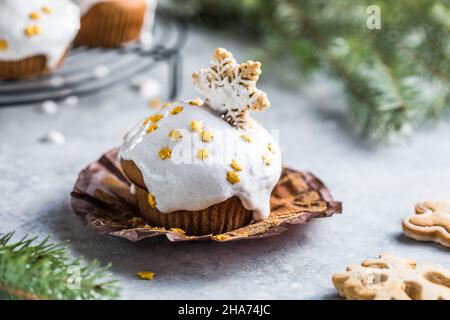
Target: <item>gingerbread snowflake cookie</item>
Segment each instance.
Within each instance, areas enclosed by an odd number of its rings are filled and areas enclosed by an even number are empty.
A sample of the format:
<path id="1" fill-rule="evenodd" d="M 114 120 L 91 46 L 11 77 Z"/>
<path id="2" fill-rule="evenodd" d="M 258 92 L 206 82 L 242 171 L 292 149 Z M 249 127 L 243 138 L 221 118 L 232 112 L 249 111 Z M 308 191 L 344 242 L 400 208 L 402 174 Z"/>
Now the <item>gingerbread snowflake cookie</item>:
<path id="1" fill-rule="evenodd" d="M 247 124 L 249 110 L 256 110 L 261 111 L 269 107 L 270 103 L 265 93 L 255 87 L 261 73 L 261 66 L 260 62 L 250 61 L 240 64 L 234 59 L 232 53 L 222 48 L 217 48 L 213 56 L 213 60 L 210 68 L 202 69 L 192 74 L 194 86 L 201 94 L 205 96 L 205 102 L 214 109 L 220 112 L 221 116 L 233 126 L 244 128 Z"/>
<path id="2" fill-rule="evenodd" d="M 426 202 L 417 204 L 415 209 L 416 214 L 403 220 L 403 231 L 406 236 L 421 241 L 432 241 L 447 247 L 450 247 L 450 201 L 437 201 L 435 202 Z"/>
<path id="3" fill-rule="evenodd" d="M 365 261 L 359 266 L 357 265 L 348 267 L 346 272 L 335 274 L 332 279 L 335 286 L 341 296 L 353 300 L 450 300 L 450 270 L 437 265 L 426 265 L 418 266 L 414 260 L 398 258 L 389 254 L 382 254 L 376 259 L 370 259 Z"/>

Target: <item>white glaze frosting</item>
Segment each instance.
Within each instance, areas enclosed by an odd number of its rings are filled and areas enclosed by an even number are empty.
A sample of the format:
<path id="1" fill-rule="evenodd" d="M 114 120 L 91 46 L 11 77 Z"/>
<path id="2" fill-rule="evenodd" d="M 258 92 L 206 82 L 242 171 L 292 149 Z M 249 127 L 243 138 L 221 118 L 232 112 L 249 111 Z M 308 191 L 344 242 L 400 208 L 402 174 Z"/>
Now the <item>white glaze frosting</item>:
<path id="1" fill-rule="evenodd" d="M 38 55 L 44 55 L 47 59 L 47 64 L 50 69 L 54 69 L 76 35 L 79 29 L 80 15 L 79 8 L 68 0 L 0 0 L 0 40 L 5 44 L 0 51 L 0 61 L 16 61 Z M 30 36 L 26 34 L 26 28 L 36 26 L 41 30 L 36 35 Z M 38 15 L 38 19 L 33 19 L 29 16 L 33 11 Z M 47 13 L 43 11 L 44 6 L 51 10 Z"/>
<path id="2" fill-rule="evenodd" d="M 201 210 L 226 200 L 234 196 L 238 196 L 246 209 L 253 210 L 253 219 L 260 220 L 267 218 L 270 213 L 270 195 L 281 174 L 281 156 L 278 144 L 268 131 L 250 118 L 251 124 L 245 129 L 235 128 L 219 117 L 218 113 L 205 105 L 200 107 L 181 102 L 177 102 L 159 112 L 165 117 L 157 122 L 158 128 L 148 134 L 147 129 L 153 122 L 145 124 L 141 121 L 136 127 L 126 134 L 119 156 L 127 160 L 133 160 L 142 173 L 148 191 L 155 197 L 157 209 L 164 214 L 178 210 Z M 200 133 L 190 128 L 192 120 L 203 122 L 203 130 L 209 130 L 213 135 L 213 139 L 209 142 L 202 141 Z M 162 160 L 159 153 L 164 146 L 172 150 L 171 158 Z M 178 141 L 174 141 L 169 138 L 169 134 L 174 128 L 184 136 Z M 239 176 L 239 182 L 232 184 L 227 179 L 227 172 L 233 172 Z M 202 161 L 196 156 L 201 148 L 208 150 L 209 156 Z M 170 112 L 175 106 L 182 106 L 184 110 L 174 116 Z M 243 170 L 236 171 L 230 165 L 234 159 Z M 243 135 L 251 138 L 251 142 L 244 140 Z"/>

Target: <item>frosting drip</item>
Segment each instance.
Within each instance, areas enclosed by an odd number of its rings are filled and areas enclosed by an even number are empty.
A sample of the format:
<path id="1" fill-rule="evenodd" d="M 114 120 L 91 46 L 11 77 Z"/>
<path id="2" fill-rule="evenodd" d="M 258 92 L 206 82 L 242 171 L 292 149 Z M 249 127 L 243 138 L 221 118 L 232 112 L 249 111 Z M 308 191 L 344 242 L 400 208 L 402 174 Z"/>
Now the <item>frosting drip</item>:
<path id="1" fill-rule="evenodd" d="M 244 129 L 234 128 L 220 118 L 217 113 L 206 106 L 196 106 L 186 103 L 177 102 L 167 107 L 161 112 L 140 123 L 126 135 L 119 155 L 124 159 L 133 161 L 141 171 L 147 188 L 157 209 L 163 213 L 167 213 L 179 210 L 201 210 L 226 200 L 234 196 L 238 196 L 246 209 L 253 210 L 253 219 L 260 220 L 267 218 L 270 213 L 270 195 L 281 174 L 281 158 L 279 146 L 267 130 L 251 119 L 248 127 Z"/>
<path id="2" fill-rule="evenodd" d="M 39 55 L 44 55 L 47 60 L 47 65 L 50 69 L 54 69 L 78 32 L 80 19 L 80 15 L 79 8 L 68 0 L 29 0 L 25 1 L 11 0 L 0 0 L 0 42 L 4 44 L 0 48 L 0 60 L 5 61 L 15 61 Z"/>

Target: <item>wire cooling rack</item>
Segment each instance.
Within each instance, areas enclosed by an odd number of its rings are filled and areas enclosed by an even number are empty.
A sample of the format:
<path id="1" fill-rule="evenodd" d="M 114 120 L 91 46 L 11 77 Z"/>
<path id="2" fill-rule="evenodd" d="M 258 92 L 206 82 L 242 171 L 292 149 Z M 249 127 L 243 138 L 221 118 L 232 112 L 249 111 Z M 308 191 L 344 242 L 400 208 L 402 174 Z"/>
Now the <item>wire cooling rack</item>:
<path id="1" fill-rule="evenodd" d="M 182 22 L 174 20 L 164 16 L 158 15 L 153 28 L 153 43 L 149 46 L 138 43 L 115 49 L 76 47 L 70 50 L 61 69 L 49 76 L 44 76 L 31 80 L 7 81 L 0 81 L 0 107 L 16 106 L 47 101 L 47 100 L 60 101 L 72 96 L 82 97 L 129 85 L 130 81 L 137 75 L 149 70 L 160 63 L 168 63 L 168 83 L 169 87 L 168 94 L 170 99 L 176 98 L 178 92 L 181 67 L 180 49 L 184 46 L 187 35 L 187 26 Z"/>

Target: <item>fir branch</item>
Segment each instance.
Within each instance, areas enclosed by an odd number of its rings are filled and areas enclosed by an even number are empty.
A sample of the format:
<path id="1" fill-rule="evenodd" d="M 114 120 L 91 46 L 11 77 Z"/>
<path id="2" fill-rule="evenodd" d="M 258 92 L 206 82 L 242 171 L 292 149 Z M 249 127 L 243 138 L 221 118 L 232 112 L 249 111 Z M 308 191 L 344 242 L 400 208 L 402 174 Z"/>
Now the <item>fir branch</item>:
<path id="1" fill-rule="evenodd" d="M 94 261 L 84 266 L 79 259 L 71 261 L 65 243 L 50 243 L 48 237 L 37 243 L 37 237 L 31 238 L 27 236 L 14 243 L 10 243 L 13 233 L 6 234 L 0 234 L 0 299 L 17 299 L 34 300 L 57 299 L 91 299 L 114 298 L 118 297 L 118 289 L 117 282 L 113 280 L 107 280 L 110 276 L 107 272 L 109 266 L 100 267 L 98 261 Z"/>

